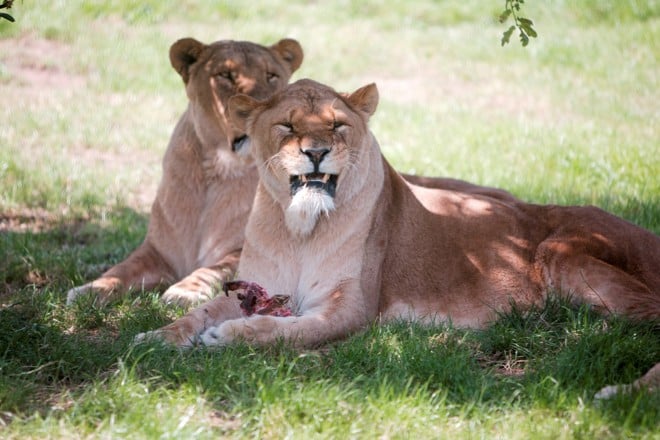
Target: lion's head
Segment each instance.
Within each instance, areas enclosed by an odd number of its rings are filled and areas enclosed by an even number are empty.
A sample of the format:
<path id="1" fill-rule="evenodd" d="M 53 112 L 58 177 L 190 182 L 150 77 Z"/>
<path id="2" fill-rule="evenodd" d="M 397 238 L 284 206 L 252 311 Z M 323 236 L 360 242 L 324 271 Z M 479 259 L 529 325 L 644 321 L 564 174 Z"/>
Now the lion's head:
<path id="1" fill-rule="evenodd" d="M 313 230 L 320 215 L 327 214 L 355 195 L 364 183 L 365 178 L 355 165 L 362 161 L 366 150 L 372 145 L 367 123 L 378 103 L 378 91 L 374 84 L 367 85 L 350 94 L 340 94 L 328 87 L 310 80 L 300 80 L 263 102 L 242 94 L 234 97 L 229 102 L 231 119 L 238 128 L 248 133 L 252 140 L 252 153 L 258 165 L 262 183 L 274 199 L 279 202 L 284 211 L 288 228 L 297 235 L 306 236 Z"/>
<path id="2" fill-rule="evenodd" d="M 174 43 L 170 49 L 170 60 L 173 67 L 181 76 L 184 82 L 197 134 L 204 144 L 215 148 L 230 147 L 234 151 L 240 150 L 246 142 L 245 135 L 231 126 L 226 115 L 225 106 L 231 96 L 238 94 L 245 94 L 260 99 L 264 99 L 286 86 L 292 74 L 302 64 L 303 52 L 299 43 L 291 39 L 284 39 L 269 47 L 242 41 L 219 41 L 208 45 L 191 38 L 185 38 Z"/>

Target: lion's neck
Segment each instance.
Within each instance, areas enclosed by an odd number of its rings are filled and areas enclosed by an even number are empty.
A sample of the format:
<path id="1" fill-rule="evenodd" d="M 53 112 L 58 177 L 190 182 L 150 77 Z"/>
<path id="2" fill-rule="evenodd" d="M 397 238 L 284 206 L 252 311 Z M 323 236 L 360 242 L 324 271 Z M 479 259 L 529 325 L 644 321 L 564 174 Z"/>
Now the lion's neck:
<path id="1" fill-rule="evenodd" d="M 230 151 L 222 149 L 211 150 L 207 149 L 204 154 L 202 164 L 204 176 L 208 185 L 213 182 L 231 180 L 241 177 L 249 173 L 254 175 L 254 183 L 255 187 L 257 178 L 256 167 L 253 161 L 247 157 L 241 157 Z"/>
<path id="2" fill-rule="evenodd" d="M 181 132 L 182 137 L 188 139 L 186 143 L 190 145 L 194 151 L 189 152 L 190 160 L 186 162 L 197 168 L 208 186 L 214 182 L 239 178 L 247 173 L 256 174 L 256 168 L 250 154 L 238 154 L 232 151 L 227 134 L 221 124 L 214 120 L 200 115 L 195 115 L 195 108 L 190 104 L 181 121 L 180 126 L 176 130 Z"/>

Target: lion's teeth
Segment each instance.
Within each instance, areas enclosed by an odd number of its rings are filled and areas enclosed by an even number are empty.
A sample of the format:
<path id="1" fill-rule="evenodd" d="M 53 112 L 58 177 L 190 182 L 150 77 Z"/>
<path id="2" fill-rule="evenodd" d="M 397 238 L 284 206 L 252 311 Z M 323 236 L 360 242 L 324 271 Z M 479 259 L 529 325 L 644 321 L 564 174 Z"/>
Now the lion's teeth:
<path id="1" fill-rule="evenodd" d="M 322 179 L 323 183 L 327 183 L 330 177 L 330 175 L 328 174 L 324 174 L 323 178 Z"/>
<path id="2" fill-rule="evenodd" d="M 308 182 L 307 181 L 307 176 L 303 174 L 304 175 L 300 175 L 300 180 L 304 183 Z"/>

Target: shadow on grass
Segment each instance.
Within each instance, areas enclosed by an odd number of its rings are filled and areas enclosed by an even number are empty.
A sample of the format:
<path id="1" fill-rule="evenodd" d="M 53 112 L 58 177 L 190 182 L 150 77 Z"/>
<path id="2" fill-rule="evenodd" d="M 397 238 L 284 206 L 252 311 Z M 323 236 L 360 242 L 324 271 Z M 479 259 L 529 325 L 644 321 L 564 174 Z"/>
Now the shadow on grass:
<path id="1" fill-rule="evenodd" d="M 66 290 L 101 273 L 109 265 L 121 260 L 140 243 L 146 230 L 147 217 L 126 207 L 111 211 L 105 220 L 79 218 L 42 228 L 3 230 L 1 244 L 5 260 L 0 263 L 0 279 L 3 289 L 0 324 L 0 412 L 28 415 L 36 411 L 56 417 L 62 399 L 84 399 L 86 389 L 103 384 L 116 386 L 107 380 L 121 368 L 128 368 L 148 387 L 200 389 L 221 412 L 254 412 L 276 403 L 284 396 L 304 393 L 306 388 L 345 390 L 356 402 L 389 396 L 408 396 L 420 393 L 431 402 L 449 404 L 457 414 L 470 416 L 470 411 L 539 407 L 561 412 L 575 411 L 581 401 L 614 425 L 640 432 L 652 432 L 660 415 L 659 394 L 622 396 L 597 406 L 590 401 L 594 391 L 607 384 L 632 381 L 660 359 L 660 338 L 657 325 L 633 323 L 616 319 L 604 320 L 588 310 L 572 307 L 562 301 L 549 302 L 544 308 L 530 312 L 512 311 L 486 331 L 464 331 L 446 327 L 431 328 L 403 323 L 371 328 L 345 341 L 302 352 L 280 345 L 259 350 L 241 344 L 218 351 L 199 349 L 181 351 L 154 345 L 131 346 L 132 337 L 139 332 L 159 327 L 173 319 L 173 312 L 160 305 L 155 294 L 148 293 L 102 309 L 89 303 L 66 309 L 63 304 Z M 659 209 L 654 203 L 639 209 Z"/>
<path id="2" fill-rule="evenodd" d="M 27 210 L 0 214 L 0 286 L 0 411 L 28 414 L 36 410 L 46 410 L 56 397 L 81 384 L 104 376 L 126 349 L 116 343 L 119 333 L 140 315 L 125 315 L 125 308 L 99 308 L 90 303 L 68 308 L 64 306 L 66 291 L 75 285 L 96 277 L 111 265 L 123 258 L 139 244 L 146 231 L 148 217 L 128 207 L 117 207 L 105 215 L 98 213 L 62 219 L 41 210 Z M 163 312 L 161 318 L 141 319 L 154 325 L 161 325 L 168 320 Z"/>
<path id="3" fill-rule="evenodd" d="M 122 259 L 140 243 L 146 233 L 148 216 L 127 207 L 118 207 L 106 213 L 95 213 L 61 219 L 42 211 L 34 210 L 25 210 L 21 212 L 0 214 L 0 252 L 4 257 L 0 262 L 0 300 L 25 287 L 48 287 L 58 289 L 66 289 L 97 276 L 109 267 Z"/>
<path id="4" fill-rule="evenodd" d="M 0 411 L 23 415 L 41 412 L 44 417 L 58 417 L 58 408 L 74 405 L 112 405 L 116 402 L 102 402 L 120 397 L 124 382 L 116 380 L 118 370 L 130 371 L 129 379 L 152 390 L 197 389 L 219 412 L 255 415 L 290 399 L 311 400 L 333 395 L 319 405 L 330 408 L 338 403 L 336 395 L 356 406 L 362 402 L 397 401 L 417 396 L 459 417 L 483 417 L 484 413 L 503 413 L 518 409 L 544 409 L 563 414 L 579 411 L 581 401 L 615 427 L 641 433 L 652 432 L 660 415 L 659 394 L 623 396 L 597 405 L 589 399 L 593 392 L 607 383 L 633 380 L 660 358 L 660 337 L 657 326 L 616 319 L 605 321 L 592 312 L 557 302 L 532 312 L 505 314 L 493 327 L 483 331 L 467 331 L 444 327 L 426 327 L 402 323 L 372 327 L 348 339 L 311 350 L 297 351 L 281 343 L 262 349 L 240 344 L 215 351 L 201 347 L 183 351 L 154 344 L 132 346 L 131 339 L 137 332 L 159 327 L 173 318 L 153 294 L 125 301 L 110 308 L 97 309 L 89 304 L 70 309 L 63 307 L 56 294 L 45 289 L 25 289 L 15 295 L 17 302 L 0 310 Z M 502 373 L 512 359 L 525 362 L 521 374 Z M 319 404 L 297 409 L 297 418 L 314 417 Z M 102 417 L 108 416 L 102 411 L 92 411 Z M 137 406 L 140 402 L 123 402 Z"/>
<path id="5" fill-rule="evenodd" d="M 635 323 L 620 319 L 605 320 L 587 309 L 573 307 L 557 299 L 538 311 L 508 313 L 492 328 L 482 331 L 467 331 L 444 327 L 427 327 L 402 323 L 373 327 L 348 339 L 313 350 L 297 351 L 282 345 L 259 349 L 242 344 L 218 350 L 199 348 L 183 352 L 154 345 L 138 346 L 124 358 L 127 368 L 132 368 L 142 380 L 157 377 L 162 385 L 198 389 L 223 412 L 259 413 L 267 408 L 282 406 L 287 399 L 304 400 L 310 389 L 320 396 L 343 395 L 342 399 L 356 405 L 360 402 L 377 402 L 381 399 L 399 400 L 421 395 L 430 405 L 441 405 L 457 416 L 478 418 L 486 412 L 500 413 L 518 409 L 543 410 L 564 414 L 579 413 L 584 405 L 615 428 L 638 432 L 653 432 L 660 413 L 659 394 L 636 393 L 600 403 L 592 401 L 593 393 L 606 384 L 632 381 L 651 367 L 660 357 L 660 334 L 658 326 L 651 323 Z M 515 374 L 504 373 L 505 366 L 512 358 L 525 362 L 525 370 Z M 318 405 L 296 411 L 308 412 L 311 420 Z M 320 405 L 336 405 L 341 402 L 331 401 Z"/>

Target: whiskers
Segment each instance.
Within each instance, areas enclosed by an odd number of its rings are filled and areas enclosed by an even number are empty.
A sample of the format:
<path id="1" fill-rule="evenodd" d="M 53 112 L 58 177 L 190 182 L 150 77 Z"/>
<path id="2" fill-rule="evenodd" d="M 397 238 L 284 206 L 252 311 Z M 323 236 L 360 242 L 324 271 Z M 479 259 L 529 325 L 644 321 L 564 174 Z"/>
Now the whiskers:
<path id="1" fill-rule="evenodd" d="M 280 154 L 279 152 L 274 155 L 268 158 L 263 162 L 262 167 L 270 172 L 275 173 L 277 173 L 278 170 L 282 168 L 281 165 L 282 161 L 281 160 Z"/>

